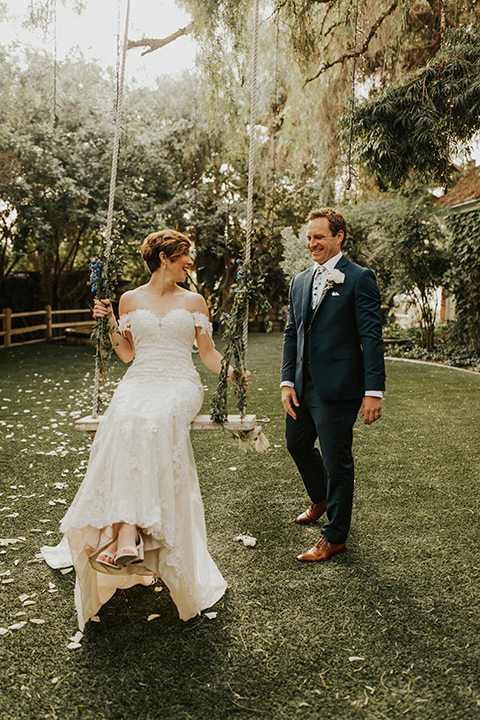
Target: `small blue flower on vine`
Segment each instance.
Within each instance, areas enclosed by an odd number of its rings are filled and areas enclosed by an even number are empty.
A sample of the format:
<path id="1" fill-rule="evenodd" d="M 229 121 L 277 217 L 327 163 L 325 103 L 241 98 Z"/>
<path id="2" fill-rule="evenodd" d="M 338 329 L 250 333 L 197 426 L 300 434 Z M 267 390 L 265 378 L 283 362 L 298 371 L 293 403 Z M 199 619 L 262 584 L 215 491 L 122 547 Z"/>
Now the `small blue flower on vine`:
<path id="1" fill-rule="evenodd" d="M 106 279 L 104 278 L 102 283 L 103 265 L 102 261 L 98 258 L 95 257 L 91 259 L 90 268 L 90 281 L 91 289 L 92 293 L 96 293 L 101 284 L 106 288 Z"/>

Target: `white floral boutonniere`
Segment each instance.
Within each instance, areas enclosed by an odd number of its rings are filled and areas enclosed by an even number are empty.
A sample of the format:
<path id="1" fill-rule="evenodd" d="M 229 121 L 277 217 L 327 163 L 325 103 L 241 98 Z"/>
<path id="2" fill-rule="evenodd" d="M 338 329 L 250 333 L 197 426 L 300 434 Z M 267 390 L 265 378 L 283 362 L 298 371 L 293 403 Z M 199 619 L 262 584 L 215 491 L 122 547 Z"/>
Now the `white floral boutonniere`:
<path id="1" fill-rule="evenodd" d="M 334 268 L 327 277 L 326 284 L 326 289 L 329 290 L 333 288 L 337 284 L 343 284 L 345 279 L 345 274 Z"/>

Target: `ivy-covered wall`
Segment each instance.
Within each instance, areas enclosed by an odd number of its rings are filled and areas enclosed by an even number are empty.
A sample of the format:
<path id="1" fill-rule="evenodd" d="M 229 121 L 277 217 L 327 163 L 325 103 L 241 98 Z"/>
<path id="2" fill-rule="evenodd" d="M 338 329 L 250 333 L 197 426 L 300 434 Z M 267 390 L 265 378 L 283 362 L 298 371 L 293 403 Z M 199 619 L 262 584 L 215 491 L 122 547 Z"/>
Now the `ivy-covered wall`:
<path id="1" fill-rule="evenodd" d="M 455 295 L 457 316 L 456 332 L 460 341 L 471 347 L 480 347 L 480 210 L 473 210 L 469 212 L 453 212 L 449 214 L 447 222 L 451 235 L 449 242 L 449 248 L 452 259 L 452 264 L 447 276 L 450 291 Z"/>

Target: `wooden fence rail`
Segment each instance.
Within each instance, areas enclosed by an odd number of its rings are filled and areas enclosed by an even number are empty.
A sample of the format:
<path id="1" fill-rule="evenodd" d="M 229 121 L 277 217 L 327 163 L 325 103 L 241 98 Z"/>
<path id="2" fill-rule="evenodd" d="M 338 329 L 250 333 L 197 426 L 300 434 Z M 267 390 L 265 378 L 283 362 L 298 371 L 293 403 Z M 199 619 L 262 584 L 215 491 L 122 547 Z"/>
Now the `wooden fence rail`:
<path id="1" fill-rule="evenodd" d="M 74 309 L 52 310 L 51 306 L 47 305 L 44 310 L 29 312 L 16 313 L 12 312 L 11 308 L 4 308 L 0 315 L 0 319 L 2 322 L 2 328 L 0 331 L 0 337 L 3 337 L 3 347 L 10 347 L 14 344 L 15 346 L 50 340 L 54 337 L 54 330 L 61 329 L 74 325 L 76 327 L 84 327 L 92 325 L 91 308 L 79 309 Z M 42 322 L 30 325 L 25 325 L 14 327 L 16 318 L 39 318 L 42 317 Z M 12 343 L 12 338 L 39 331 L 44 331 L 43 337 L 27 340 L 22 340 Z M 55 317 L 66 315 L 72 316 L 72 319 L 67 322 L 54 322 Z M 90 320 L 78 320 L 73 317 L 86 314 L 90 316 Z"/>

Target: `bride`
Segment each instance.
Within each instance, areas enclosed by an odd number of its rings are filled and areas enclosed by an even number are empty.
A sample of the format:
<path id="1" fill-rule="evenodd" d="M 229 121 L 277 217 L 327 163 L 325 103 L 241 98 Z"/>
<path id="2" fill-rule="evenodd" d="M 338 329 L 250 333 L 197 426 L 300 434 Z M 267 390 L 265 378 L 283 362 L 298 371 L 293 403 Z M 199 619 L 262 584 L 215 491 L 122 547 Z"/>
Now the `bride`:
<path id="1" fill-rule="evenodd" d="M 137 584 L 149 585 L 160 577 L 166 584 L 182 620 L 187 620 L 221 599 L 227 585 L 207 550 L 203 507 L 189 435 L 190 424 L 202 405 L 203 388 L 191 356 L 193 342 L 197 344 L 201 360 L 213 372 L 220 373 L 222 357 L 214 346 L 206 302 L 203 297 L 180 287 L 192 265 L 189 238 L 171 229 L 149 234 L 142 246 L 141 253 L 152 274 L 148 283 L 124 294 L 120 299 L 118 324 L 108 300 L 95 301 L 94 318 L 108 317 L 114 350 L 125 363 L 134 360 L 115 392 L 101 422 L 92 446 L 86 476 L 61 524 L 61 530 L 68 540 L 76 572 L 75 600 L 80 629 L 119 588 L 127 588 Z M 244 381 L 248 385 L 251 373 L 245 372 Z M 233 369 L 229 367 L 229 379 L 233 382 Z"/>

